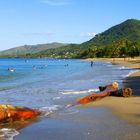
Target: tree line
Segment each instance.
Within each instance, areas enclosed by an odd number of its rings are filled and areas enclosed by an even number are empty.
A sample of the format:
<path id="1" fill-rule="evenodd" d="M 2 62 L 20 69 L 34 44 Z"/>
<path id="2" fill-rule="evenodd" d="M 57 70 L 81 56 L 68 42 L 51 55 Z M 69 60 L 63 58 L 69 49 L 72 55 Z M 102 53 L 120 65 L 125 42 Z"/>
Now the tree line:
<path id="1" fill-rule="evenodd" d="M 137 42 L 133 42 L 126 39 L 123 40 L 115 41 L 110 45 L 106 46 L 92 46 L 85 51 L 84 51 L 76 57 L 81 58 L 88 58 L 103 57 L 107 57 L 111 58 L 116 57 L 131 57 L 140 56 L 140 41 L 139 43 Z"/>

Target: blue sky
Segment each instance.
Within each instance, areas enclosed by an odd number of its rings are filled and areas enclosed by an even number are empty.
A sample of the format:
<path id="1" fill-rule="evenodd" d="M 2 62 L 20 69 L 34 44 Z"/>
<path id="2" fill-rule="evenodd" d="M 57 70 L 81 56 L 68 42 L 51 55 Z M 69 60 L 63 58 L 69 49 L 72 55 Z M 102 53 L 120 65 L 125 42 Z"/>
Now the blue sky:
<path id="1" fill-rule="evenodd" d="M 140 0 L 0 0 L 0 50 L 11 48 L 27 44 L 38 44 L 54 42 L 73 43 L 81 43 L 90 39 L 96 34 L 104 31 L 110 27 L 131 18 L 138 19 L 140 20 Z"/>

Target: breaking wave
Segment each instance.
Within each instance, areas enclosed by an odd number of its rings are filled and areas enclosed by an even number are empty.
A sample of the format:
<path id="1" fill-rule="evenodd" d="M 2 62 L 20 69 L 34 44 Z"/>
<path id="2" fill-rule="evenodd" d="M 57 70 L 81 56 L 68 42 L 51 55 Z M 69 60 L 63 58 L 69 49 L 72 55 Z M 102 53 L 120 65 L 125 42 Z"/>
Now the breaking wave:
<path id="1" fill-rule="evenodd" d="M 17 135 L 19 135 L 19 132 L 18 131 L 14 129 L 3 128 L 1 129 L 0 130 L 0 139 L 5 140 L 13 140 L 13 138 Z"/>
<path id="2" fill-rule="evenodd" d="M 81 90 L 77 91 L 73 90 L 66 90 L 59 92 L 62 94 L 84 94 L 88 93 L 95 92 L 99 91 L 99 89 L 90 89 L 86 90 Z"/>
<path id="3" fill-rule="evenodd" d="M 63 106 L 57 105 L 52 105 L 48 106 L 42 107 L 38 110 L 41 111 L 43 115 L 41 116 L 46 117 L 51 114 L 63 108 Z"/>

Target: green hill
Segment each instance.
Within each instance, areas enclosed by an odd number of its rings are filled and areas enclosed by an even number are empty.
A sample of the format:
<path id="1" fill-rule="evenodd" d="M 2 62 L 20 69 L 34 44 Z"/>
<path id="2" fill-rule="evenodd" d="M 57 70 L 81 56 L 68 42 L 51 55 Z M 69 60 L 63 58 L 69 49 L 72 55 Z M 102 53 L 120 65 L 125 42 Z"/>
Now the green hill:
<path id="1" fill-rule="evenodd" d="M 93 38 L 90 40 L 86 42 L 85 41 L 86 45 L 99 45 L 99 46 L 112 44 L 113 41 L 118 41 L 124 39 L 128 39 L 126 40 L 138 42 L 140 41 L 140 20 L 133 19 L 130 19 L 126 20 L 126 21 L 122 23 L 112 27 L 102 33 L 98 34 Z"/>
<path id="2" fill-rule="evenodd" d="M 58 43 L 54 42 L 56 43 L 43 44 L 31 45 L 26 45 L 13 48 L 3 51 L 0 52 L 0 57 L 17 57 L 26 56 L 28 57 L 32 54 L 45 50 L 53 48 L 58 48 L 63 46 L 67 44 L 62 43 Z"/>
<path id="3" fill-rule="evenodd" d="M 98 57 L 121 57 L 125 55 L 132 55 L 132 51 L 133 53 L 135 52 L 135 55 L 139 55 L 140 53 L 140 20 L 130 19 L 122 23 L 112 27 L 105 31 L 101 33 L 96 35 L 95 37 L 88 41 L 78 45 L 74 44 L 67 45 L 60 48 L 51 49 L 34 54 L 32 57 L 38 57 L 36 56 L 45 57 L 66 58 L 79 58 Z M 135 46 L 135 50 L 134 49 Z"/>

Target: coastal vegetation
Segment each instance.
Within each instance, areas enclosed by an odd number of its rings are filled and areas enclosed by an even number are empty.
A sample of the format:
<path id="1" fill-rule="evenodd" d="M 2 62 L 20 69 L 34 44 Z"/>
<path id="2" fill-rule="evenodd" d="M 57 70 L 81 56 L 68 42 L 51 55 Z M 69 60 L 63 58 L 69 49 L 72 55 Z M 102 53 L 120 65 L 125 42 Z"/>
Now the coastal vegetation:
<path id="1" fill-rule="evenodd" d="M 3 52 L 0 53 L 0 57 L 5 57 L 3 56 L 10 57 L 23 57 L 40 58 L 44 57 L 53 58 L 86 58 L 105 57 L 110 57 L 108 58 L 117 57 L 131 57 L 140 56 L 140 20 L 133 19 L 129 19 L 122 23 L 112 27 L 107 30 L 103 32 L 98 34 L 90 40 L 81 44 L 60 44 L 59 47 L 52 47 L 38 51 L 33 51 L 35 52 L 30 51 L 26 51 L 26 53 L 18 53 L 21 51 L 16 51 L 18 52 L 14 54 L 10 53 L 6 55 L 5 56 Z"/>

